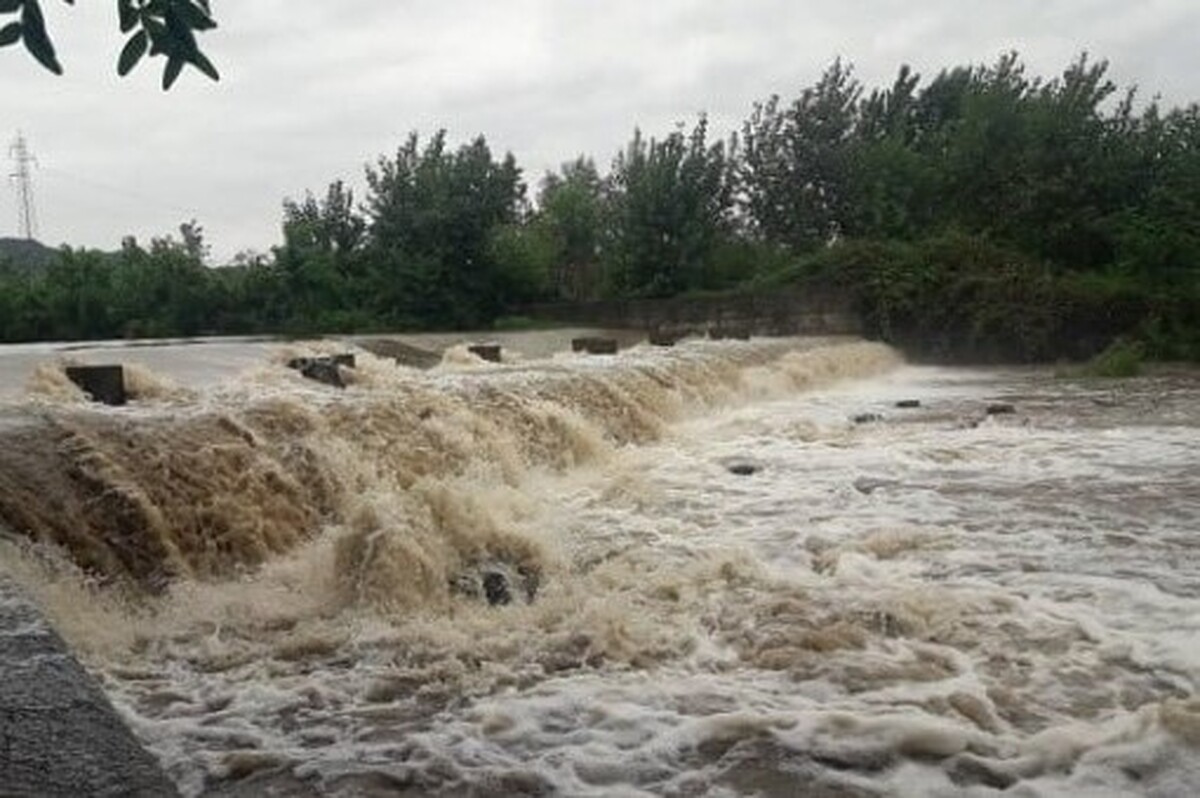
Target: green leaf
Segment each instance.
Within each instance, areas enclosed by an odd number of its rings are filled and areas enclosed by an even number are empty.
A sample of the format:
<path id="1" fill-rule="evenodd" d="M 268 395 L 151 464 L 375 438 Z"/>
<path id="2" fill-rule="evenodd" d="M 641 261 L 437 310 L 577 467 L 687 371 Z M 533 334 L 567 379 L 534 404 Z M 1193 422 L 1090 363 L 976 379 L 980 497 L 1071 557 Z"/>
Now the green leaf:
<path id="1" fill-rule="evenodd" d="M 189 59 L 194 66 L 207 76 L 214 81 L 219 81 L 220 77 L 219 73 L 211 62 L 204 54 L 198 50 L 191 54 Z"/>
<path id="2" fill-rule="evenodd" d="M 118 5 L 118 9 L 121 32 L 126 33 L 133 29 L 136 25 L 138 20 L 138 12 L 132 0 L 119 0 Z"/>
<path id="3" fill-rule="evenodd" d="M 170 57 L 163 73 L 162 86 L 163 90 L 169 90 L 181 73 L 184 63 L 183 58 L 174 57 Z"/>
<path id="4" fill-rule="evenodd" d="M 12 13 L 20 10 L 23 4 L 24 0 L 0 0 L 0 13 Z"/>
<path id="5" fill-rule="evenodd" d="M 0 30 L 0 47 L 5 47 L 13 44 L 21 39 L 22 29 L 21 23 L 17 22 L 12 22 Z"/>
<path id="6" fill-rule="evenodd" d="M 184 0 L 181 2 L 177 2 L 174 7 L 180 19 L 192 29 L 200 31 L 210 30 L 217 27 L 211 16 L 188 0 Z"/>
<path id="7" fill-rule="evenodd" d="M 36 0 L 25 0 L 22 13 L 23 41 L 27 50 L 47 69 L 56 74 L 61 75 L 63 71 L 57 57 L 53 46 L 45 30 L 44 21 L 40 8 Z"/>
<path id="8" fill-rule="evenodd" d="M 63 75 L 62 65 L 58 62 L 53 46 L 44 33 L 39 35 L 27 30 L 24 36 L 23 41 L 29 53 L 48 70 L 57 75 Z"/>
<path id="9" fill-rule="evenodd" d="M 198 52 L 198 48 L 193 31 L 173 10 L 169 9 L 164 16 L 169 43 L 166 49 L 169 56 L 180 55 L 188 59 L 193 52 Z"/>
<path id="10" fill-rule="evenodd" d="M 144 28 L 149 35 L 151 47 L 150 48 L 150 55 L 156 55 L 168 52 L 168 32 L 166 26 L 161 22 L 152 18 L 145 18 L 143 21 Z"/>
<path id="11" fill-rule="evenodd" d="M 130 38 L 124 47 L 119 57 L 118 64 L 118 74 L 124 78 L 137 64 L 146 53 L 149 41 L 147 34 L 143 29 Z"/>

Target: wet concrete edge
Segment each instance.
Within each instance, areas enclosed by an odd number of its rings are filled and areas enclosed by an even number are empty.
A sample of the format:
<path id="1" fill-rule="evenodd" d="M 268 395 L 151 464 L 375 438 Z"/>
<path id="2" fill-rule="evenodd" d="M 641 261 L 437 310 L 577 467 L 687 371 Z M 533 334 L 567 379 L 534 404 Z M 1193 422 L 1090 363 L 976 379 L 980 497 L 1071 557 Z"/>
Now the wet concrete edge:
<path id="1" fill-rule="evenodd" d="M 154 758 L 142 747 L 107 698 L 96 679 L 86 671 L 32 603 L 11 583 L 0 576 L 0 796 L 51 798 L 59 796 L 124 796 L 166 798 L 179 795 Z"/>

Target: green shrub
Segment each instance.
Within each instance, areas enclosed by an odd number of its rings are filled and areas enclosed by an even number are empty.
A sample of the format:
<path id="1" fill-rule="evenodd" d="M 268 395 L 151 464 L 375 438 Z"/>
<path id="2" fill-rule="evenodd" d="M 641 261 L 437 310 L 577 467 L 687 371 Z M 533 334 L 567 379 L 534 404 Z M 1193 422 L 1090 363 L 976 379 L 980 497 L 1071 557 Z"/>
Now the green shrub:
<path id="1" fill-rule="evenodd" d="M 1138 376 L 1142 371 L 1145 355 L 1144 347 L 1139 343 L 1123 338 L 1119 338 L 1085 365 L 1082 370 L 1083 376 L 1110 378 L 1126 378 Z"/>
<path id="2" fill-rule="evenodd" d="M 772 288 L 792 283 L 829 286 L 852 295 L 868 334 L 899 345 L 913 353 L 942 360 L 975 361 L 1027 361 L 1047 358 L 1054 353 L 1060 311 L 1048 266 L 981 236 L 951 232 L 913 242 L 857 240 L 840 241 L 758 281 L 760 288 Z"/>

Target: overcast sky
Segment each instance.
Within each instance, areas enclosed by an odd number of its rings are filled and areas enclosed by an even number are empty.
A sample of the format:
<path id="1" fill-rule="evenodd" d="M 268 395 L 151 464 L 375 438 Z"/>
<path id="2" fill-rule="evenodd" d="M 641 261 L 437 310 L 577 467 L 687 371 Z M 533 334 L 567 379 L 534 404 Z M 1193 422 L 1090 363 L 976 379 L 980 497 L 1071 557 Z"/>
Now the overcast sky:
<path id="1" fill-rule="evenodd" d="M 1080 50 L 1111 60 L 1113 77 L 1180 104 L 1200 99 L 1200 4 L 1195 0 L 841 0 L 345 0 L 212 0 L 221 27 L 201 39 L 224 78 L 216 85 L 189 69 L 169 94 L 158 89 L 162 61 L 146 62 L 128 79 L 116 79 L 114 62 L 121 45 L 113 0 L 90 0 L 70 9 L 57 0 L 42 0 L 67 74 L 60 79 L 42 71 L 19 47 L 0 50 L 0 135 L 6 142 L 22 129 L 40 162 L 34 178 L 42 241 L 113 248 L 130 232 L 143 239 L 172 231 L 188 217 L 201 221 L 218 261 L 246 248 L 263 251 L 279 241 L 280 201 L 341 178 L 361 186 L 363 164 L 395 149 L 408 132 L 447 128 L 454 143 L 484 132 L 495 151 L 512 150 L 530 182 L 579 153 L 593 154 L 604 167 L 636 126 L 655 135 L 706 110 L 720 135 L 736 128 L 755 102 L 776 92 L 792 98 L 838 55 L 851 61 L 867 85 L 888 82 L 902 62 L 929 76 L 943 66 L 990 61 L 1015 48 L 1039 74 L 1058 74 Z M 15 195 L 9 185 L 0 194 L 0 236 L 16 234 Z"/>

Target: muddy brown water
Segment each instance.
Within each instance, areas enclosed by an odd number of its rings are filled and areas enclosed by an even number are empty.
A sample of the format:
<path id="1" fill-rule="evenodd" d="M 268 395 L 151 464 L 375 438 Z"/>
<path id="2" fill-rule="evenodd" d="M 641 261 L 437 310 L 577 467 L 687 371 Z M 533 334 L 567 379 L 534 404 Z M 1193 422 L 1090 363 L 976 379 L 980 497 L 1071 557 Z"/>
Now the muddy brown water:
<path id="1" fill-rule="evenodd" d="M 0 411 L 0 514 L 15 533 L 0 537 L 0 568 L 36 598 L 185 795 L 472 795 L 1189 796 L 1200 782 L 1200 376 L 1186 368 L 1125 381 L 1075 380 L 1044 371 L 913 368 L 884 346 L 846 339 L 691 341 L 669 350 L 636 345 L 613 359 L 570 354 L 569 333 L 506 337 L 509 363 L 481 364 L 455 340 L 424 341 L 449 352 L 442 366 L 423 372 L 365 355 L 345 392 L 305 381 L 280 364 L 289 356 L 345 346 L 239 342 L 82 352 L 80 358 L 139 359 L 138 398 L 125 409 L 91 407 L 58 378 L 53 347 L 0 348 L 7 392 Z M 537 595 L 495 608 L 460 586 L 486 571 L 537 574 Z M 987 417 L 993 402 L 1012 402 L 1016 414 Z"/>

